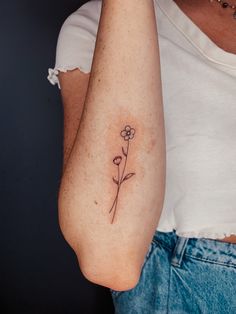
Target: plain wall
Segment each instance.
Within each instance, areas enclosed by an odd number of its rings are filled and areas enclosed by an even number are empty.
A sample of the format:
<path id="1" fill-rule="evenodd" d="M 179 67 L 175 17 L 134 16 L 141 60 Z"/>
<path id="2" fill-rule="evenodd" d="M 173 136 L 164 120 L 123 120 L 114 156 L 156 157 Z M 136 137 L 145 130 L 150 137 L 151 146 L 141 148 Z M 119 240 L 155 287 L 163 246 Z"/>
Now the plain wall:
<path id="1" fill-rule="evenodd" d="M 0 220 L 0 246 L 1 250 L 0 263 L 0 280 L 1 298 L 0 309 L 2 314 L 66 314 L 113 313 L 112 300 L 108 289 L 91 283 L 82 275 L 75 255 L 64 239 L 58 226 L 57 201 L 57 195 L 61 173 L 62 159 L 63 111 L 59 89 L 47 81 L 47 69 L 54 66 L 57 37 L 61 26 L 67 16 L 79 7 L 85 2 L 72 0 L 50 1 L 11 0 L 0 2 L 0 33 L 1 43 L 0 48 L 1 72 L 0 76 L 1 96 L 0 129 L 1 133 L 0 176 L 1 215 Z"/>

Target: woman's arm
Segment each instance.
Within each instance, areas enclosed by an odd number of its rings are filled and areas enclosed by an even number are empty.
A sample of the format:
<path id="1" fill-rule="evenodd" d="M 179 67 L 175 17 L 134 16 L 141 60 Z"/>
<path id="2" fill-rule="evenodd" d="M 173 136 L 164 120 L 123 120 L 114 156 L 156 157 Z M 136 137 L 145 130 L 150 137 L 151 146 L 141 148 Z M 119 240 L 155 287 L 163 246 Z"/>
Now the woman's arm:
<path id="1" fill-rule="evenodd" d="M 84 73 L 79 69 L 75 69 L 64 72 L 59 71 L 58 78 L 60 82 L 61 90 L 61 96 L 63 104 L 64 121 L 63 144 L 63 174 L 72 149 L 80 122 L 82 113 L 88 85 L 90 73 Z"/>
<path id="2" fill-rule="evenodd" d="M 65 238 L 74 250 L 78 258 L 81 270 L 88 280 L 117 290 L 125 290 L 137 284 L 145 255 L 158 223 L 164 199 L 165 175 L 165 141 L 158 44 L 153 0 L 103 0 L 102 8 L 88 88 L 80 124 L 73 147 L 62 177 L 58 201 L 60 226 Z M 129 128 L 122 132 L 128 125 L 133 129 L 129 134 Z"/>

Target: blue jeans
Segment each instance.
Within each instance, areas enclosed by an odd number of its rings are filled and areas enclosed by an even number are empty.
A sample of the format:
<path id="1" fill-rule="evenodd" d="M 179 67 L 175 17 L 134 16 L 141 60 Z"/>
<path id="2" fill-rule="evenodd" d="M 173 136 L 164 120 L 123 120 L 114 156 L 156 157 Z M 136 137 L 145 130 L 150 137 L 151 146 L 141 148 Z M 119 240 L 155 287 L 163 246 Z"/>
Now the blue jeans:
<path id="1" fill-rule="evenodd" d="M 196 314 L 200 313 L 207 314 L 236 314 L 236 244 L 224 242 L 215 239 L 197 238 L 190 238 L 177 236 L 175 230 L 172 232 L 164 232 L 156 231 L 148 250 L 144 263 L 138 284 L 134 288 L 124 291 L 118 291 L 110 289 L 116 314 L 147 314 L 166 313 L 175 314 L 190 313 Z"/>

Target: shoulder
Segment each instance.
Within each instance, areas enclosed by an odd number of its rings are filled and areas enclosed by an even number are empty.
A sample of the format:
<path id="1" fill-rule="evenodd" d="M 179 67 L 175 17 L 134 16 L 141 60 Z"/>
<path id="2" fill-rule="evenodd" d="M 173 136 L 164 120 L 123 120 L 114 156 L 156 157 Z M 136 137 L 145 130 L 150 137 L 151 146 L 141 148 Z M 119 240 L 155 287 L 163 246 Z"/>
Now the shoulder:
<path id="1" fill-rule="evenodd" d="M 62 57 L 64 62 L 65 57 L 68 57 L 68 61 L 73 59 L 74 55 L 79 53 L 83 53 L 87 55 L 87 56 L 92 54 L 94 49 L 97 33 L 101 11 L 101 0 L 95 0 L 91 1 L 88 1 L 67 17 L 62 26 L 59 33 L 57 44 L 57 63 L 60 63 Z"/>
<path id="2" fill-rule="evenodd" d="M 60 33 L 61 32 L 63 32 L 69 28 L 76 30 L 77 27 L 88 28 L 91 30 L 94 29 L 96 32 L 98 25 L 99 21 L 101 12 L 101 7 L 102 1 L 100 0 L 93 0 L 87 2 L 78 8 L 78 9 L 68 16 L 62 25 Z"/>
<path id="3" fill-rule="evenodd" d="M 60 88 L 60 85 L 58 79 L 58 71 L 64 72 L 78 68 L 85 73 L 90 73 L 97 34 L 101 10 L 102 0 L 94 0 L 86 2 L 66 18 L 61 27 L 58 37 L 57 42 L 55 64 L 54 68 L 48 68 L 48 80 L 54 85 L 57 83 Z"/>

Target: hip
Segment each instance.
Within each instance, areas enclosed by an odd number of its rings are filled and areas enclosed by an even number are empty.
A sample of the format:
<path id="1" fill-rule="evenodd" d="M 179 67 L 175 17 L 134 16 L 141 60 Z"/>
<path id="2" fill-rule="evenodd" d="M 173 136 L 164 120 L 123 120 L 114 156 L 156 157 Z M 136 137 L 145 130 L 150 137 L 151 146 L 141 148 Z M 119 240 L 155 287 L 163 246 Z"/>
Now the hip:
<path id="1" fill-rule="evenodd" d="M 206 314 L 211 313 L 230 314 L 236 313 L 236 301 L 235 297 L 236 289 L 236 244 L 205 238 L 189 238 L 176 235 L 175 231 L 171 232 L 164 232 L 156 231 L 153 238 L 146 256 L 138 284 L 132 289 L 125 291 L 119 291 L 111 290 L 113 301 L 115 308 L 115 313 L 119 314 L 144 313 L 150 314 L 159 313 L 202 313 Z"/>
<path id="2" fill-rule="evenodd" d="M 231 236 L 223 238 L 224 239 L 216 239 L 216 240 L 224 242 L 232 243 L 236 244 L 236 235 L 231 235 Z"/>

